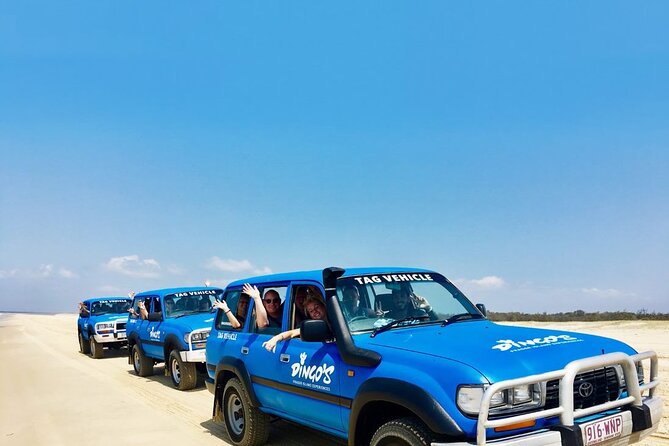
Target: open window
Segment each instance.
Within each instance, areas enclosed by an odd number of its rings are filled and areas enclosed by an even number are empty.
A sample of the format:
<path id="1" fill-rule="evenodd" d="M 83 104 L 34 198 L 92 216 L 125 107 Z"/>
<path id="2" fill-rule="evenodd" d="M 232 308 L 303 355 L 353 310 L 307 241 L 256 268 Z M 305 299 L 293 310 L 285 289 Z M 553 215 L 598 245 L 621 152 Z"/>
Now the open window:
<path id="1" fill-rule="evenodd" d="M 259 287 L 262 298 L 262 302 L 269 320 L 269 326 L 265 327 L 259 327 L 254 322 L 254 331 L 261 334 L 265 334 L 274 335 L 284 331 L 283 325 L 287 287 L 288 286 L 283 285 L 279 286 L 273 286 Z M 257 310 L 255 316 L 257 317 Z"/>
<path id="2" fill-rule="evenodd" d="M 215 325 L 217 330 L 230 330 L 241 331 L 246 325 L 251 299 L 247 294 L 241 292 L 241 290 L 228 290 L 222 298 L 227 304 L 230 310 L 230 316 L 224 312 L 220 310 L 217 315 Z M 230 320 L 231 315 L 242 325 L 236 329 Z"/>

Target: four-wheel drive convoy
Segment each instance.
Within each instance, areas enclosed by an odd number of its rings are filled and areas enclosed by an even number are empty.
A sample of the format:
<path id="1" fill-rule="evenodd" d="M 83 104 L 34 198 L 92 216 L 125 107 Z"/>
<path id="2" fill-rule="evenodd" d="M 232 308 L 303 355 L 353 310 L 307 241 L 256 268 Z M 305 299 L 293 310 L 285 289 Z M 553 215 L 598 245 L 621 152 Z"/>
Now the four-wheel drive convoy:
<path id="1" fill-rule="evenodd" d="M 349 445 L 467 445 L 542 446 L 546 445 L 603 446 L 634 443 L 656 430 L 662 414 L 662 401 L 656 394 L 658 366 L 655 352 L 638 353 L 626 344 L 612 339 L 577 333 L 497 325 L 486 318 L 485 306 L 472 304 L 448 279 L 433 271 L 401 268 L 329 269 L 249 278 L 228 284 L 223 297 L 234 314 L 245 282 L 257 286 L 263 294 L 271 288 L 281 296 L 283 308 L 282 331 L 296 327 L 302 308 L 294 301 L 300 290 L 325 301 L 327 320 L 306 320 L 299 325 L 301 337 L 277 342 L 274 354 L 262 346 L 280 329 L 256 327 L 253 299 L 242 328 L 235 330 L 222 310 L 217 313 L 206 347 L 207 387 L 214 394 L 213 419 L 224 422 L 231 441 L 237 445 L 261 445 L 267 440 L 271 417 L 284 418 L 347 440 Z M 169 349 L 160 345 L 158 357 L 166 356 Z"/>
<path id="2" fill-rule="evenodd" d="M 98 298 L 91 298 L 83 301 L 83 306 L 80 310 L 77 326 L 79 346 L 82 353 L 88 354 L 97 359 L 104 357 L 104 346 L 117 349 L 123 347 L 126 343 L 126 324 L 130 299 L 121 297 L 100 297 Z"/>
<path id="3" fill-rule="evenodd" d="M 148 376 L 153 374 L 154 363 L 165 362 L 165 373 L 170 375 L 174 386 L 180 390 L 189 390 L 197 385 L 198 374 L 205 375 L 205 345 L 214 319 L 213 308 L 214 301 L 219 298 L 223 291 L 219 288 L 197 287 L 164 289 L 144 292 L 135 295 L 132 304 L 133 310 L 127 319 L 127 331 L 129 355 L 129 360 L 138 376 Z M 148 313 L 148 319 L 141 318 L 139 306 L 142 301 Z"/>

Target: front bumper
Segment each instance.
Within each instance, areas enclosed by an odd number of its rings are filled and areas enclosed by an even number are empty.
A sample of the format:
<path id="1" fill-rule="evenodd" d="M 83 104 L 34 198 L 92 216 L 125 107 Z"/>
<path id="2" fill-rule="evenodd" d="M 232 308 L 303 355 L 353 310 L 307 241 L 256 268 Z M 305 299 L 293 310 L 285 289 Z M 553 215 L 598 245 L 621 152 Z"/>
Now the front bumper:
<path id="1" fill-rule="evenodd" d="M 127 342 L 126 331 L 119 331 L 115 333 L 94 334 L 93 336 L 96 342 L 101 343 L 110 343 Z"/>
<path id="2" fill-rule="evenodd" d="M 663 403 L 661 398 L 657 397 L 645 398 L 642 406 L 635 409 L 625 410 L 610 416 L 594 421 L 603 421 L 609 418 L 622 416 L 622 428 L 619 436 L 595 443 L 598 446 L 618 446 L 629 445 L 640 441 L 656 431 L 661 420 Z M 576 423 L 572 426 L 558 425 L 550 428 L 518 435 L 489 440 L 486 443 L 492 446 L 559 446 L 588 445 L 588 440 L 585 427 L 588 423 Z M 477 442 L 451 442 L 447 443 L 433 442 L 431 446 L 475 446 Z M 651 415 L 649 420 L 638 416 L 634 416 L 633 411 L 640 412 L 647 412 Z"/>
<path id="3" fill-rule="evenodd" d="M 206 360 L 206 349 L 199 349 L 197 350 L 193 350 L 181 351 L 180 353 L 182 361 L 187 362 L 199 362 L 204 363 Z"/>
<path id="4" fill-rule="evenodd" d="M 463 445 L 474 445 L 483 446 L 488 442 L 495 445 L 532 446 L 554 445 L 575 446 L 601 446 L 631 444 L 648 435 L 657 429 L 662 413 L 662 400 L 654 395 L 656 387 L 659 385 L 657 356 L 655 352 L 650 351 L 631 355 L 622 353 L 612 353 L 571 361 L 564 369 L 495 383 L 487 387 L 482 398 L 476 429 L 476 441 L 457 443 Z M 502 418 L 490 419 L 489 414 L 492 397 L 495 393 L 515 386 L 544 383 L 555 379 L 559 380 L 559 403 L 558 407 Z M 618 365 L 623 372 L 627 388 L 625 393 L 615 400 L 576 410 L 574 403 L 574 382 L 579 373 Z M 558 424 L 523 434 L 513 435 L 487 440 L 487 436 L 494 429 L 504 429 L 515 424 L 559 417 Z M 637 362 L 650 361 L 650 372 L 648 381 L 640 385 L 637 373 Z M 616 423 L 616 428 L 602 433 L 603 424 L 594 425 L 600 432 L 593 434 L 593 424 L 601 421 Z M 444 443 L 435 442 L 432 446 L 440 446 Z"/>

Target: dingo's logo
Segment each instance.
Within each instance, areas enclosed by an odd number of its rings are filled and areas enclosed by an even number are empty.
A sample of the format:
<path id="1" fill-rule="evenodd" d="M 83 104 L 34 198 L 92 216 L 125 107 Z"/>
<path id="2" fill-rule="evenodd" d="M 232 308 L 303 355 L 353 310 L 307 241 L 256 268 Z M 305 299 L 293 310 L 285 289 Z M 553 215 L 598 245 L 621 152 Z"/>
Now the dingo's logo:
<path id="1" fill-rule="evenodd" d="M 581 341 L 583 340 L 569 335 L 551 335 L 546 337 L 530 339 L 522 341 L 514 341 L 509 339 L 503 340 L 497 340 L 498 344 L 493 346 L 492 349 L 497 349 L 501 351 L 512 351 L 525 350 L 531 348 L 536 348 Z"/>
<path id="2" fill-rule="evenodd" d="M 160 339 L 161 332 L 159 330 L 155 330 L 155 327 L 151 327 L 151 329 L 149 333 L 149 337 L 152 339 Z"/>
<path id="3" fill-rule="evenodd" d="M 335 369 L 334 365 L 328 365 L 325 363 L 318 365 L 307 365 L 305 364 L 307 357 L 306 351 L 300 354 L 300 362 L 291 364 L 292 377 L 295 378 L 295 377 L 311 381 L 311 383 L 319 383 L 321 382 L 326 385 L 331 383 L 331 376 Z"/>

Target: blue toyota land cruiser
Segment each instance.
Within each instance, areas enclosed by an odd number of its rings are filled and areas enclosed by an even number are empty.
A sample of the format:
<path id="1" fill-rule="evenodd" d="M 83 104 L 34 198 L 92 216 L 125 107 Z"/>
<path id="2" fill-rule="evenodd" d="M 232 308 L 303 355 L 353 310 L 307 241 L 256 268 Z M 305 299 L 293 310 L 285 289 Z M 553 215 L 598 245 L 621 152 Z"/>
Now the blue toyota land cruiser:
<path id="1" fill-rule="evenodd" d="M 662 414 L 662 400 L 655 394 L 658 372 L 657 355 L 651 351 L 641 353 L 614 339 L 570 332 L 499 325 L 487 319 L 484 305 L 471 303 L 446 277 L 424 269 L 386 268 L 330 269 L 255 277 L 228 284 L 223 297 L 232 313 L 241 301 L 252 306 L 245 312 L 236 312 L 244 323 L 231 325 L 230 312 L 219 310 L 207 343 L 207 388 L 214 394 L 213 420 L 223 423 L 234 445 L 259 445 L 267 441 L 271 417 L 287 419 L 347 440 L 349 445 L 483 445 L 487 442 L 499 446 L 571 445 L 582 446 L 634 443 L 656 430 Z M 259 311 L 241 288 L 247 281 L 266 296 L 282 298 L 281 328 L 258 327 Z M 313 317 L 297 324 L 305 309 Z M 310 296 L 303 300 L 305 288 Z"/>
<path id="2" fill-rule="evenodd" d="M 80 304 L 77 324 L 80 353 L 89 354 L 94 358 L 99 359 L 104 356 L 104 346 L 117 349 L 126 345 L 126 322 L 131 300 L 123 297 L 99 297 L 85 300 Z"/>
<path id="3" fill-rule="evenodd" d="M 152 374 L 155 363 L 165 362 L 165 374 L 170 376 L 174 386 L 180 390 L 189 390 L 196 387 L 198 374 L 205 375 L 205 346 L 214 318 L 213 305 L 223 292 L 221 288 L 203 287 L 189 287 L 156 290 L 139 293 L 133 297 L 132 309 L 127 319 L 127 331 L 129 355 L 129 360 L 138 376 L 148 376 Z"/>

